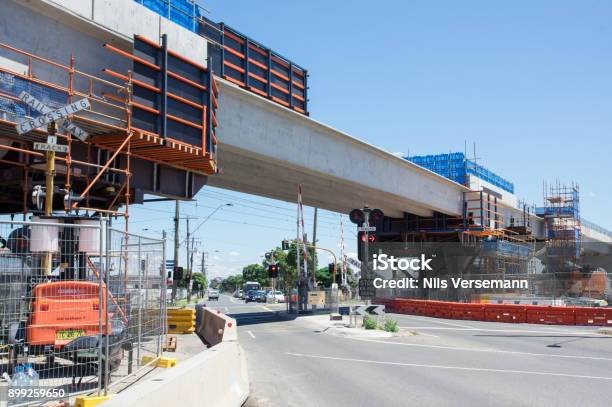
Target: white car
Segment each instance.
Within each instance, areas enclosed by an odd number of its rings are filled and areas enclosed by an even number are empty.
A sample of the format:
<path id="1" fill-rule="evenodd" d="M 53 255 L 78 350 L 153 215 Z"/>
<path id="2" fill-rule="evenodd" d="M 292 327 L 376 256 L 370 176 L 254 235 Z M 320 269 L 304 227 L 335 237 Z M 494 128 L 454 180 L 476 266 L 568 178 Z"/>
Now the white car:
<path id="1" fill-rule="evenodd" d="M 285 297 L 282 291 L 276 290 L 278 291 L 271 291 L 266 294 L 266 302 L 269 303 L 284 303 L 285 301 Z"/>

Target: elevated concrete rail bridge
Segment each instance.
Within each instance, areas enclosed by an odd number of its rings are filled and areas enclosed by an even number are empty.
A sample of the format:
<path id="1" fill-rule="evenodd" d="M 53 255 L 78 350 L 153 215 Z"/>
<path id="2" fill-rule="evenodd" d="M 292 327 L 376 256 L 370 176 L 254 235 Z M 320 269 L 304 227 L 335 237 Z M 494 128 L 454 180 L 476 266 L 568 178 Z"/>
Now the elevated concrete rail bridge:
<path id="1" fill-rule="evenodd" d="M 181 193 L 174 191 L 165 192 L 141 186 L 144 193 L 153 193 L 179 199 L 190 198 L 205 184 L 256 195 L 292 202 L 296 201 L 298 183 L 303 185 L 303 199 L 305 204 L 343 213 L 366 204 L 381 209 L 391 218 L 403 218 L 408 214 L 421 217 L 431 217 L 437 214 L 453 218 L 464 216 L 464 197 L 469 189 L 399 157 L 238 86 L 220 77 L 217 81 L 219 89 L 218 126 L 218 174 L 199 177 L 192 187 Z M 208 43 L 205 38 L 179 26 L 131 0 L 95 0 L 84 2 L 65 0 L 31 0 L 27 2 L 3 1 L 0 23 L 5 27 L 3 41 L 55 61 L 74 55 L 84 62 L 78 69 L 98 75 L 105 67 L 124 72 L 131 69 L 125 58 L 106 53 L 101 45 L 108 43 L 127 52 L 132 52 L 134 34 L 154 40 L 167 33 L 169 47 L 175 52 L 204 65 L 208 54 Z M 583 230 L 585 241 L 612 244 L 612 236 L 586 226 Z M 529 222 L 535 238 L 545 239 L 545 226 L 542 218 L 530 214 Z M 523 211 L 498 202 L 498 211 L 504 219 L 523 217 Z M 1 58 L 0 65 L 12 65 L 12 61 Z M 47 80 L 52 80 L 53 73 L 49 72 Z"/>

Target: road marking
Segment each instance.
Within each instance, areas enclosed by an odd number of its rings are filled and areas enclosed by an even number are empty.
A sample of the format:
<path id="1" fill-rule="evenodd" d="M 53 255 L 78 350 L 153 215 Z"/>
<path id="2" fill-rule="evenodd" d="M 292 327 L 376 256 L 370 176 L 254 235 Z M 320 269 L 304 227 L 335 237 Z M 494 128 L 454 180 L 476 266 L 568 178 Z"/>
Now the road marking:
<path id="1" fill-rule="evenodd" d="M 226 312 L 229 312 L 229 310 L 227 306 L 224 307 L 224 308 Z"/>
<path id="2" fill-rule="evenodd" d="M 343 338 L 354 340 L 368 342 L 379 343 L 387 345 L 391 345 L 408 346 L 428 348 L 451 350 L 459 351 L 478 352 L 498 353 L 505 354 L 510 354 L 530 356 L 555 357 L 559 358 L 580 359 L 593 360 L 612 361 L 612 358 L 596 357 L 588 356 L 566 355 L 536 353 L 532 353 L 516 351 L 489 349 L 467 348 L 436 345 L 430 345 L 399 342 L 392 342 L 372 339 L 348 337 L 347 336 Z"/>
<path id="3" fill-rule="evenodd" d="M 230 296 L 229 298 L 231 302 L 236 303 L 242 304 L 243 303 L 239 302 L 234 298 Z"/>
<path id="4" fill-rule="evenodd" d="M 263 309 L 269 312 L 272 312 L 273 314 L 274 311 L 266 306 L 261 306 Z"/>
<path id="5" fill-rule="evenodd" d="M 455 366 L 435 365 L 395 362 L 348 358 L 327 356 L 311 355 L 301 354 L 297 353 L 285 352 L 288 355 L 298 357 L 318 359 L 342 361 L 363 363 L 412 367 L 451 370 L 473 371 L 495 373 L 502 373 L 521 374 L 547 376 L 603 380 L 612 380 L 612 377 L 582 375 L 563 373 L 545 372 L 518 370 L 495 369 Z"/>
<path id="6" fill-rule="evenodd" d="M 423 321 L 441 324 L 446 325 L 467 329 L 477 329 L 473 327 L 472 326 L 459 324 L 436 320 L 432 320 L 428 319 L 411 316 L 409 317 L 412 318 Z"/>
<path id="7" fill-rule="evenodd" d="M 430 337 L 434 337 L 435 338 L 440 339 L 440 337 L 436 335 L 431 334 L 423 332 L 414 332 L 418 335 L 426 336 Z"/>
<path id="8" fill-rule="evenodd" d="M 532 330 L 510 329 L 496 329 L 474 328 L 464 328 L 442 327 L 413 326 L 400 326 L 400 328 L 414 330 L 438 330 L 461 331 L 474 331 L 491 332 L 514 333 L 525 333 L 548 334 L 576 335 L 582 336 L 587 335 L 596 335 L 595 337 L 602 336 L 596 332 L 582 331 L 545 331 Z"/>
<path id="9" fill-rule="evenodd" d="M 246 332 L 248 332 L 248 334 L 253 338 L 251 339 L 256 339 L 256 337 L 250 330 Z"/>

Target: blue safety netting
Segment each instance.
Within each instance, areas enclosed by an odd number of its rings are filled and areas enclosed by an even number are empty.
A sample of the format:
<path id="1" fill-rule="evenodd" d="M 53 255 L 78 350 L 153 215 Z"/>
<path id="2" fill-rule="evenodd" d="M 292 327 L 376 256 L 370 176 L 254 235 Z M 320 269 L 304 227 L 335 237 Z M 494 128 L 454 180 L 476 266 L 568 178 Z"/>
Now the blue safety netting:
<path id="1" fill-rule="evenodd" d="M 40 112 L 35 111 L 24 103 L 5 96 L 18 97 L 22 91 L 25 91 L 46 105 L 51 108 L 58 108 L 68 104 L 68 96 L 66 92 L 39 84 L 9 73 L 0 72 L 0 111 L 9 116 L 10 120 L 16 117 L 35 117 L 40 115 Z"/>
<path id="2" fill-rule="evenodd" d="M 514 193 L 514 185 L 509 181 L 501 177 L 471 160 L 467 159 L 464 153 L 458 152 L 454 153 L 406 157 L 404 158 L 427 169 L 461 184 L 466 185 L 467 179 L 466 175 L 471 174 L 510 193 Z"/>

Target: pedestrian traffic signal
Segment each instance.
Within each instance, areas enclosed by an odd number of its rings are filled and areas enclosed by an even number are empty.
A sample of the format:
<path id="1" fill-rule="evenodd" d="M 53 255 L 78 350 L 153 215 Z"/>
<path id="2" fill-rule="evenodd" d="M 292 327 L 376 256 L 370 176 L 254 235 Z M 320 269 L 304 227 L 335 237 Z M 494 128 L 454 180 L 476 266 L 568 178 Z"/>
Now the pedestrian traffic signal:
<path id="1" fill-rule="evenodd" d="M 328 270 L 330 274 L 330 275 L 334 275 L 333 274 L 335 270 L 335 265 L 334 263 L 330 263 L 329 265 L 328 263 Z"/>
<path id="2" fill-rule="evenodd" d="M 289 245 L 289 241 L 287 240 L 283 240 L 282 243 L 282 250 L 284 251 L 289 250 L 290 246 Z"/>
<path id="3" fill-rule="evenodd" d="M 268 277 L 271 278 L 278 278 L 278 265 L 276 264 L 272 264 L 268 266 Z"/>
<path id="4" fill-rule="evenodd" d="M 358 232 L 358 239 L 357 243 L 358 253 L 358 258 L 360 261 L 364 261 L 365 256 L 364 249 L 364 245 L 366 241 L 366 237 L 367 235 L 367 240 L 369 244 L 375 243 L 377 241 L 377 237 L 376 235 L 371 233 L 366 235 L 366 233 L 364 232 Z"/>

